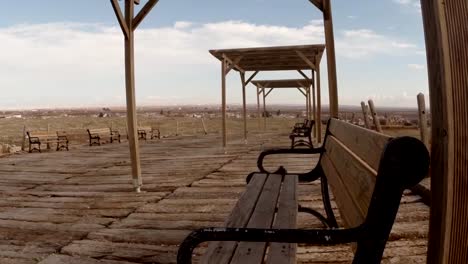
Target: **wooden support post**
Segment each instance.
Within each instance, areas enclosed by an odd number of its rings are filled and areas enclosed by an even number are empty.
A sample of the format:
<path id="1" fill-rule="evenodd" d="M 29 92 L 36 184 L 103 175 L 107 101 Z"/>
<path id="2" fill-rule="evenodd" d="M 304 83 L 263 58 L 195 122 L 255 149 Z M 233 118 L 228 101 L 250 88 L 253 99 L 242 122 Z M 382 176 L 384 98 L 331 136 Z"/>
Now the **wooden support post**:
<path id="1" fill-rule="evenodd" d="M 322 143 L 322 115 L 321 96 L 321 78 L 320 73 L 321 75 L 320 69 L 320 65 L 317 65 L 316 74 L 316 82 L 317 102 L 317 114 L 316 119 L 317 135 L 318 143 Z"/>
<path id="2" fill-rule="evenodd" d="M 468 132 L 468 110 L 467 93 L 468 53 L 466 41 L 468 37 L 468 2 L 464 0 L 429 0 L 421 2 L 425 34 L 430 97 L 432 135 L 431 150 L 431 197 L 429 237 L 427 264 L 449 264 L 468 263 L 468 223 L 467 219 L 468 207 L 468 148 L 467 144 Z"/>
<path id="3" fill-rule="evenodd" d="M 26 145 L 25 147 L 26 143 L 26 125 L 24 125 L 23 128 L 22 139 L 21 150 L 24 151 L 25 151 Z"/>
<path id="4" fill-rule="evenodd" d="M 242 85 L 243 106 L 243 119 L 244 137 L 244 141 L 246 145 L 247 143 L 247 118 L 246 99 L 246 87 L 245 72 L 240 72 L 240 76 Z"/>
<path id="5" fill-rule="evenodd" d="M 306 112 L 305 116 L 308 120 L 310 112 L 309 106 L 310 90 L 310 89 L 306 87 L 302 87 L 305 89 L 306 93 L 305 99 L 306 111 Z"/>
<path id="6" fill-rule="evenodd" d="M 51 124 L 47 123 L 47 135 L 50 135 L 50 125 Z M 49 141 L 47 141 L 46 145 L 48 150 L 51 149 Z"/>
<path id="7" fill-rule="evenodd" d="M 312 105 L 313 111 L 312 116 L 314 121 L 316 122 L 316 95 L 315 76 L 315 72 L 316 71 L 312 70 L 312 92 L 313 98 L 312 96 L 313 105 L 313 107 Z M 317 138 L 317 124 L 315 124 L 314 127 L 314 137 Z"/>
<path id="8" fill-rule="evenodd" d="M 258 127 L 259 131 L 261 128 L 261 120 L 260 103 L 260 94 L 261 92 L 259 87 L 257 85 L 256 89 L 257 95 L 257 113 Z"/>
<path id="9" fill-rule="evenodd" d="M 209 134 L 208 133 L 205 122 L 204 123 L 204 118 L 201 118 L 202 125 L 203 129 L 205 135 Z"/>
<path id="10" fill-rule="evenodd" d="M 376 131 L 382 133 L 383 131 L 381 127 L 380 120 L 376 111 L 375 106 L 373 100 L 369 100 L 368 102 L 371 113 Z"/>
<path id="11" fill-rule="evenodd" d="M 370 121 L 369 120 L 368 116 L 369 112 L 369 108 L 368 107 L 365 103 L 365 101 L 364 103 L 362 100 L 361 105 L 363 116 L 365 126 L 367 129 L 371 129 Z"/>
<path id="12" fill-rule="evenodd" d="M 328 76 L 329 89 L 330 107 L 330 111 L 331 117 L 338 117 L 338 99 L 337 76 L 336 68 L 335 47 L 334 39 L 333 20 L 332 15 L 331 0 L 323 0 L 322 2 L 325 33 L 326 51 L 327 56 Z"/>
<path id="13" fill-rule="evenodd" d="M 265 132 L 267 127 L 267 123 L 266 119 L 267 117 L 266 106 L 266 98 L 265 89 L 267 88 L 263 87 L 262 89 L 263 95 L 263 107 L 264 123 L 264 130 Z"/>
<path id="14" fill-rule="evenodd" d="M 227 62 L 224 58 L 222 61 L 222 68 L 221 72 L 222 76 L 222 122 L 223 145 L 224 150 L 226 153 L 227 141 L 227 122 L 226 117 L 227 119 L 226 112 L 226 76 Z"/>
<path id="15" fill-rule="evenodd" d="M 123 33 L 125 41 L 125 68 L 126 90 L 127 116 L 127 124 L 130 153 L 131 160 L 133 185 L 136 192 L 140 192 L 143 183 L 142 181 L 139 149 L 137 131 L 137 118 L 136 111 L 135 88 L 134 46 L 134 32 L 137 27 L 156 4 L 159 0 L 149 0 L 136 16 L 134 18 L 134 4 L 139 4 L 139 0 L 125 0 L 125 16 L 123 15 L 117 0 L 110 0 L 118 21 Z"/>
<path id="16" fill-rule="evenodd" d="M 176 120 L 176 136 L 179 136 L 179 122 L 180 121 Z"/>
<path id="17" fill-rule="evenodd" d="M 427 118 L 425 102 L 424 94 L 420 92 L 417 96 L 418 107 L 419 117 L 419 125 L 421 141 L 429 148 L 429 139 L 427 123 Z"/>
<path id="18" fill-rule="evenodd" d="M 125 61 L 126 83 L 126 92 L 127 114 L 128 137 L 130 149 L 130 153 L 132 164 L 132 170 L 133 184 L 136 191 L 139 192 L 142 185 L 140 157 L 137 133 L 137 119 L 136 110 L 135 87 L 134 49 L 134 30 L 133 26 L 134 8 L 134 4 L 133 0 L 125 0 L 125 18 L 127 26 L 129 30 L 128 38 L 125 39 Z"/>

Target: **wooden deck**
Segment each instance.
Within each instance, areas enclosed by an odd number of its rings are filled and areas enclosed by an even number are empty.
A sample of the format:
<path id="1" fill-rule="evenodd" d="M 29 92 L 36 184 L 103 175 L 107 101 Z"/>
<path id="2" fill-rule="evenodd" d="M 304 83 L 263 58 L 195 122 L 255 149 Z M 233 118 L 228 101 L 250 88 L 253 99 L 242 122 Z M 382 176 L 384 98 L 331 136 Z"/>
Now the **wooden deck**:
<path id="1" fill-rule="evenodd" d="M 16 155 L 0 159 L 0 263 L 29 264 L 88 263 L 120 264 L 137 263 L 174 263 L 178 245 L 192 229 L 209 226 L 220 226 L 244 189 L 246 174 L 256 170 L 256 158 L 262 149 L 272 147 L 289 147 L 287 135 L 264 135 L 254 134 L 247 145 L 241 140 L 231 140 L 228 155 L 220 148 L 220 137 L 212 135 L 196 137 L 179 137 L 140 143 L 144 184 L 143 193 L 137 194 L 132 192 L 128 147 L 127 143 L 106 145 L 99 147 L 84 147 L 65 152 Z M 408 193 L 404 199 L 386 251 L 384 263 L 425 263 L 429 208 L 420 202 L 420 197 Z M 353 252 L 350 245 L 334 247 L 312 247 L 298 246 L 298 263 L 349 263 Z M 313 183 L 300 185 L 300 203 L 315 208 L 322 208 L 319 184 Z M 281 163 L 297 171 L 305 171 L 315 162 L 317 157 L 294 159 L 291 155 L 269 160 L 270 164 Z M 319 221 L 307 215 L 299 214 L 299 227 L 320 227 Z"/>

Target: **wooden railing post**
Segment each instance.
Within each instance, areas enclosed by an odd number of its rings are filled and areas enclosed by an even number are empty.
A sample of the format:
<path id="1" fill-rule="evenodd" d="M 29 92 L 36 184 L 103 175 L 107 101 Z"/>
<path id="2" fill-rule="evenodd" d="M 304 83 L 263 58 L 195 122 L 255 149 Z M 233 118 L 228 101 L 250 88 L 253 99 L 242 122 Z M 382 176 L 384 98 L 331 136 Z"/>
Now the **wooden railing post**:
<path id="1" fill-rule="evenodd" d="M 428 134 L 427 117 L 425 102 L 424 94 L 420 93 L 417 96 L 418 107 L 419 117 L 419 125 L 421 141 L 427 146 L 425 147 L 429 147 L 429 138 Z"/>
<path id="2" fill-rule="evenodd" d="M 365 126 L 367 129 L 371 129 L 369 118 L 368 119 L 369 110 L 368 106 L 364 103 L 366 102 L 361 102 L 361 106 L 363 115 L 363 119 L 364 119 Z"/>
<path id="3" fill-rule="evenodd" d="M 375 107 L 373 100 L 369 100 L 368 102 L 370 111 L 371 111 L 372 116 L 376 131 L 382 133 L 383 131 L 381 127 L 380 121 L 377 113 Z"/>

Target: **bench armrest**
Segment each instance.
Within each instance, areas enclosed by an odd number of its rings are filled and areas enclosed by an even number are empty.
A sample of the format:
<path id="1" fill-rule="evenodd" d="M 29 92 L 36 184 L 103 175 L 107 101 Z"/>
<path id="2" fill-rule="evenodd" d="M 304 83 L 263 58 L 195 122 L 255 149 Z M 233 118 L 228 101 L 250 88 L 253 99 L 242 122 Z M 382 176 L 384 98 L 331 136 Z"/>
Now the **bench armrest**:
<path id="1" fill-rule="evenodd" d="M 273 172 L 269 172 L 264 168 L 263 163 L 263 161 L 266 156 L 278 154 L 322 154 L 324 151 L 324 147 L 319 147 L 321 148 L 295 149 L 274 149 L 263 151 L 259 156 L 257 162 L 257 167 L 259 168 L 260 172 L 267 173 L 271 173 Z"/>
<path id="2" fill-rule="evenodd" d="M 346 229 L 265 229 L 243 228 L 206 228 L 193 231 L 181 244 L 178 251 L 177 260 L 177 264 L 190 264 L 193 251 L 200 243 L 211 241 L 236 241 L 259 242 L 294 243 L 298 243 L 312 245 L 330 245 L 350 243 L 358 241 L 365 233 L 361 227 Z"/>

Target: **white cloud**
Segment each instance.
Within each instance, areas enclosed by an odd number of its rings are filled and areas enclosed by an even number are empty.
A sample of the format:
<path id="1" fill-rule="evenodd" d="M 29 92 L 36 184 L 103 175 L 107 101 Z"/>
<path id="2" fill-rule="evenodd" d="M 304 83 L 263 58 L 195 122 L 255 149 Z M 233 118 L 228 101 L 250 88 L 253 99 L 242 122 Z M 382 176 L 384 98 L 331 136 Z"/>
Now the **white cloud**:
<path id="1" fill-rule="evenodd" d="M 368 29 L 359 29 L 357 30 L 348 30 L 343 32 L 343 33 L 336 42 L 338 54 L 348 58 L 359 58 L 372 56 L 385 54 L 386 55 L 405 55 L 409 52 L 417 48 L 415 44 L 395 39 L 391 37 L 380 34 Z"/>
<path id="2" fill-rule="evenodd" d="M 0 108 L 9 107 L 37 107 L 49 105 L 62 106 L 78 105 L 121 104 L 125 99 L 123 36 L 118 27 L 99 24 L 62 23 L 24 24 L 0 29 L 0 55 L 2 78 L 0 78 L 0 86 L 4 92 L 0 97 Z M 219 62 L 208 54 L 209 49 L 261 46 L 292 45 L 311 43 L 324 43 L 324 37 L 322 21 L 314 20 L 301 27 L 291 27 L 271 25 L 260 25 L 239 21 L 226 21 L 202 24 L 186 21 L 180 21 L 171 26 L 138 30 L 136 34 L 136 72 L 137 96 L 140 103 L 158 102 L 187 103 L 196 100 L 202 103 L 218 103 L 219 98 L 217 77 Z M 336 39 L 338 56 L 355 59 L 383 55 L 403 55 L 416 49 L 413 44 L 365 29 L 337 32 Z"/>
<path id="3" fill-rule="evenodd" d="M 409 64 L 407 65 L 409 69 L 419 71 L 423 70 L 427 67 L 425 65 L 421 64 Z"/>
<path id="4" fill-rule="evenodd" d="M 411 9 L 416 11 L 420 13 L 421 13 L 421 7 L 420 0 L 392 0 L 396 3 L 402 5 L 402 6 L 411 8 Z"/>

